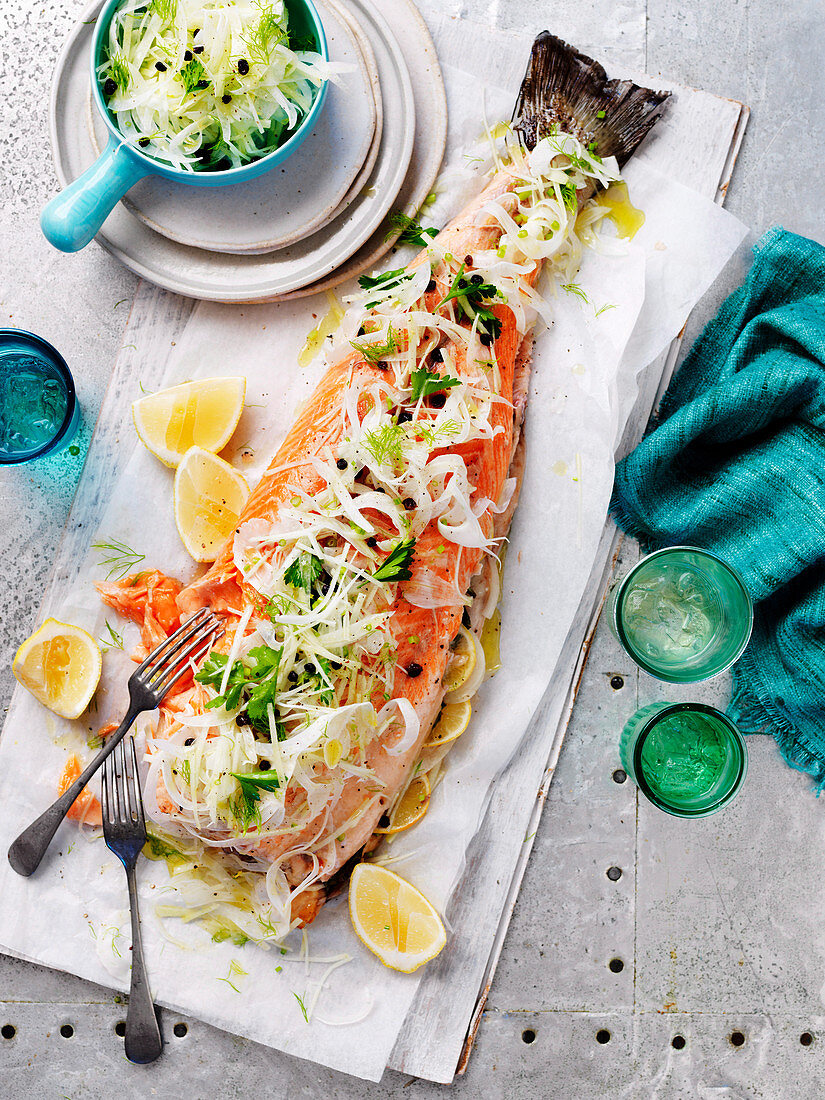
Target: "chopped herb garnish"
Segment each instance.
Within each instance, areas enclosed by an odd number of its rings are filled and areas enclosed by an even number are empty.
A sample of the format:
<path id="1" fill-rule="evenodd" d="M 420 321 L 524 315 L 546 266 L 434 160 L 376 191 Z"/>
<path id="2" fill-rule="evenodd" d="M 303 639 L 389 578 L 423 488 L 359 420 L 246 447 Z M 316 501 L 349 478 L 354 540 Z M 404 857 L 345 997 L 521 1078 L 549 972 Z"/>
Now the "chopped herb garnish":
<path id="1" fill-rule="evenodd" d="M 406 278 L 411 278 L 411 275 L 405 276 L 405 268 L 401 268 L 392 270 L 377 276 L 370 276 L 364 275 L 360 276 L 358 280 L 360 287 L 364 290 L 370 290 L 379 287 L 383 287 L 383 284 L 388 283 L 402 276 Z"/>
<path id="2" fill-rule="evenodd" d="M 260 789 L 268 791 L 279 789 L 280 783 L 277 773 L 271 770 L 265 771 L 255 771 L 247 773 L 239 773 L 231 772 L 230 774 L 240 782 L 242 786 L 248 785 L 256 790 Z"/>
<path id="3" fill-rule="evenodd" d="M 177 0 L 151 0 L 149 7 L 151 11 L 155 13 L 165 22 L 173 22 L 175 17 L 177 8 Z"/>
<path id="4" fill-rule="evenodd" d="M 432 227 L 423 228 L 415 219 L 399 211 L 391 214 L 388 219 L 390 229 L 384 240 L 389 240 L 398 233 L 397 241 L 398 245 L 413 244 L 424 247 L 429 243 L 429 239 L 435 238 L 439 231 Z"/>
<path id="5" fill-rule="evenodd" d="M 484 282 L 481 276 L 465 277 L 465 266 L 462 264 L 453 280 L 449 291 L 435 309 L 439 309 L 449 302 L 454 300 L 464 316 L 472 322 L 477 316 L 494 339 L 498 339 L 501 334 L 501 322 L 483 302 L 502 296 L 495 285 Z"/>
<path id="6" fill-rule="evenodd" d="M 398 543 L 392 550 L 381 566 L 373 575 L 373 579 L 386 582 L 410 579 L 411 575 L 409 567 L 416 541 L 411 537 Z"/>
<path id="7" fill-rule="evenodd" d="M 123 543 L 115 540 L 108 542 L 92 542 L 92 549 L 109 556 L 102 557 L 98 564 L 109 567 L 105 580 L 114 579 L 118 580 L 124 577 L 135 566 L 145 560 L 145 555 L 140 554 Z"/>
<path id="8" fill-rule="evenodd" d="M 354 341 L 350 341 L 351 346 L 368 362 L 377 363 L 398 351 L 396 336 L 391 324 L 388 325 L 386 342 L 382 344 L 365 344 Z"/>
<path id="9" fill-rule="evenodd" d="M 293 992 L 294 996 L 298 1002 L 303 1016 L 305 1021 L 309 1024 L 309 1019 L 306 1007 L 303 1000 L 297 993 Z"/>
<path id="10" fill-rule="evenodd" d="M 322 561 L 314 555 L 300 551 L 298 556 L 284 572 L 284 581 L 294 587 L 311 591 L 320 577 L 323 567 Z"/>
<path id="11" fill-rule="evenodd" d="M 578 205 L 577 192 L 575 185 L 570 183 L 560 185 L 559 189 L 561 193 L 563 203 L 566 208 L 571 211 L 575 211 Z"/>
<path id="12" fill-rule="evenodd" d="M 461 384 L 460 380 L 447 375 L 441 375 L 422 367 L 412 372 L 411 377 L 411 400 L 415 402 L 434 393 L 455 387 Z"/>
<path id="13" fill-rule="evenodd" d="M 187 857 L 147 828 L 147 838 L 142 851 L 148 858 L 158 860 L 163 859 L 172 864 L 185 862 Z"/>
<path id="14" fill-rule="evenodd" d="M 377 464 L 383 464 L 389 459 L 399 462 L 403 456 L 403 449 L 407 439 L 406 433 L 401 425 L 391 424 L 386 424 L 371 432 L 366 433 L 362 442 Z"/>
<path id="15" fill-rule="evenodd" d="M 124 649 L 124 639 L 111 625 L 107 619 L 105 623 L 109 637 L 99 639 L 101 647 L 104 651 L 111 649 Z"/>
<path id="16" fill-rule="evenodd" d="M 562 285 L 560 289 L 579 298 L 586 304 L 589 300 L 587 294 L 579 284 L 571 283 Z"/>
<path id="17" fill-rule="evenodd" d="M 188 94 L 196 90 L 207 88 L 210 82 L 205 69 L 199 58 L 193 58 L 181 69 L 179 74 L 184 86 L 185 93 Z"/>
<path id="18" fill-rule="evenodd" d="M 280 45 L 287 45 L 289 41 L 286 28 L 277 18 L 271 6 L 260 2 L 256 4 L 261 14 L 257 22 L 247 34 L 242 36 L 250 57 L 265 65 L 270 63 L 273 50 Z"/>
<path id="19" fill-rule="evenodd" d="M 117 90 L 125 91 L 128 87 L 130 82 L 130 74 L 126 58 L 120 54 L 116 53 L 111 55 L 109 62 L 108 75 L 109 79 L 114 82 Z"/>
<path id="20" fill-rule="evenodd" d="M 265 646 L 259 646 L 251 649 L 244 661 L 235 660 L 229 674 L 225 694 L 218 694 L 206 703 L 207 710 L 222 706 L 229 710 L 243 708 L 252 726 L 260 732 L 270 734 L 268 708 L 271 703 L 276 716 L 277 675 L 282 651 Z M 227 660 L 227 655 L 210 653 L 201 669 L 195 675 L 196 681 L 211 687 L 219 693 Z"/>

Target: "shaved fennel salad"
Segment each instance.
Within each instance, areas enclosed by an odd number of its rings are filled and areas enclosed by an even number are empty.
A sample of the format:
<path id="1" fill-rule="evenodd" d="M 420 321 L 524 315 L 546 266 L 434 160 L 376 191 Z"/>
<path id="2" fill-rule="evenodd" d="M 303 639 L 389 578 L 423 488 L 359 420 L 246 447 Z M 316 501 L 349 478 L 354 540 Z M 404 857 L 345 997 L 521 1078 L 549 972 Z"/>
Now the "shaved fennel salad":
<path id="1" fill-rule="evenodd" d="M 313 37 L 291 34 L 287 9 L 280 0 L 125 0 L 111 18 L 97 75 L 103 96 L 120 132 L 140 150 L 183 171 L 217 171 L 240 167 L 271 153 L 297 129 L 331 70 Z"/>
<path id="2" fill-rule="evenodd" d="M 446 544 L 479 549 L 492 559 L 500 544 L 481 521 L 508 509 L 517 481 L 508 477 L 499 500 L 472 500 L 472 479 L 460 452 L 444 450 L 496 433 L 494 409 L 502 403 L 495 340 L 502 324 L 490 307 L 501 301 L 512 309 L 519 335 L 528 331 L 539 315 L 552 321 L 552 304 L 531 284 L 536 262 L 553 259 L 556 278 L 569 278 L 609 210 L 594 200 L 579 210 L 578 193 L 620 178 L 614 159 L 603 160 L 571 135 L 554 134 L 529 153 L 513 142 L 496 161 L 517 179 L 513 196 L 489 201 L 484 210 L 502 229 L 494 246 L 472 250 L 473 275 L 465 277 L 465 258 L 453 256 L 436 238 L 418 266 L 363 277 L 328 362 L 345 358 L 355 348 L 365 360 L 382 363 L 383 375 L 364 389 L 350 388 L 342 405 L 343 435 L 335 445 L 322 446 L 312 462 L 327 487 L 309 496 L 297 479 L 276 523 L 254 517 L 238 526 L 233 542 L 234 565 L 259 598 L 241 612 L 229 653 L 214 653 L 195 674 L 196 686 L 162 729 L 147 731 L 149 770 L 145 796 L 157 858 L 166 858 L 182 904 L 164 906 L 161 915 L 204 919 L 214 932 L 277 943 L 298 923 L 290 910 L 296 897 L 321 877 L 330 859 L 355 855 L 359 823 L 385 791 L 370 761 L 370 745 L 390 731 L 396 735 L 387 754 L 401 754 L 418 736 L 418 718 L 406 699 L 391 696 L 397 666 L 415 677 L 422 667 L 408 663 L 420 638 L 394 636 L 389 618 L 400 582 L 410 607 L 461 606 L 477 624 L 493 615 L 501 590 L 496 568 L 475 615 L 474 598 L 457 587 L 457 568 L 444 566 Z M 346 821 L 334 820 L 329 809 L 351 777 L 360 778 L 371 793 Z M 473 674 L 445 703 L 470 701 L 486 675 L 484 649 L 468 634 L 477 651 Z M 427 756 L 426 747 L 413 772 L 438 782 L 443 755 Z M 423 534 L 434 519 L 442 541 L 426 559 L 417 556 Z M 289 882 L 284 866 L 297 857 L 306 860 L 309 876 Z M 426 304 L 437 269 L 448 289 L 437 303 Z M 457 347 L 478 370 L 458 376 Z M 323 823 L 312 836 L 296 837 L 325 809 Z M 290 805 L 296 791 L 301 811 Z"/>

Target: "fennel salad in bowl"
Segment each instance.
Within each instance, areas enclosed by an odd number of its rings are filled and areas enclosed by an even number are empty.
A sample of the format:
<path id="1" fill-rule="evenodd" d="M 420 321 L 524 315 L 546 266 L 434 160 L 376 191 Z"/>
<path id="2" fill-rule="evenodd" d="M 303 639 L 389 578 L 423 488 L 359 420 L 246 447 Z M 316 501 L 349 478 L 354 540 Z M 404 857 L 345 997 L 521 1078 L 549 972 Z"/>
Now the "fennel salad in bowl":
<path id="1" fill-rule="evenodd" d="M 92 35 L 90 65 L 92 102 L 108 129 L 108 143 L 95 162 L 46 204 L 40 215 L 41 229 L 49 242 L 64 253 L 85 247 L 98 233 L 117 202 L 141 179 L 155 174 L 185 185 L 219 187 L 247 181 L 269 171 L 293 153 L 313 130 L 331 78 L 340 68 L 329 63 L 325 31 L 312 0 L 147 0 L 104 0 Z"/>
<path id="2" fill-rule="evenodd" d="M 185 172 L 218 171 L 242 167 L 277 149 L 297 128 L 310 109 L 328 68 L 312 35 L 303 28 L 293 29 L 282 0 L 139 0 L 127 0 L 116 11 L 109 24 L 96 73 L 103 97 L 119 131 L 145 153 Z"/>

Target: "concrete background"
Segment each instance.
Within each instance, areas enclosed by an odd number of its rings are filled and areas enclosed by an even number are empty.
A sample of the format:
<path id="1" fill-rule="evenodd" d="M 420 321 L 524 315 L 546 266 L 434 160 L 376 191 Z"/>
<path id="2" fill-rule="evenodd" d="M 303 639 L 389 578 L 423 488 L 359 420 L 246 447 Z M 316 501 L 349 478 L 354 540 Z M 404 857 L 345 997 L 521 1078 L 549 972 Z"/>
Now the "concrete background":
<path id="1" fill-rule="evenodd" d="M 693 698 L 724 706 L 729 688 L 725 678 L 700 688 L 672 689 L 636 672 L 600 626 L 468 1072 L 451 1087 L 455 1097 L 499 1097 L 819 1100 L 825 1093 L 824 810 L 805 777 L 786 768 L 768 737 L 751 738 L 749 782 L 736 802 L 720 817 L 692 823 L 675 821 L 639 802 L 631 784 L 614 782 L 617 732 L 636 707 L 652 700 Z M 445 12 L 512 29 L 551 29 L 601 57 L 741 100 L 754 109 L 726 205 L 758 234 L 776 223 L 825 243 L 825 117 L 821 103 L 825 11 L 820 0 L 792 0 L 780 6 L 765 0 L 577 0 L 577 4 L 518 0 L 424 0 L 423 13 Z M 166 1013 L 162 1025 L 169 1044 L 163 1059 L 153 1067 L 128 1066 L 115 1028 L 125 1011 L 111 992 L 28 964 L 0 958 L 0 1097 L 229 1097 L 263 1096 L 432 1098 L 448 1089 L 389 1072 L 377 1087 L 326 1071 Z M 38 210 L 56 189 L 45 127 L 48 93 L 56 53 L 82 5 L 69 1 L 0 0 L 0 211 L 0 324 L 32 329 L 58 345 L 74 371 L 89 440 L 138 280 L 94 244 L 76 257 L 53 252 L 37 230 Z M 0 591 L 4 628 L 0 634 L 0 693 L 5 708 L 12 692 L 11 656 L 30 629 L 83 463 L 66 456 L 0 472 Z M 744 248 L 691 317 L 686 346 L 747 269 Z M 628 543 L 623 566 L 635 560 L 636 549 Z"/>

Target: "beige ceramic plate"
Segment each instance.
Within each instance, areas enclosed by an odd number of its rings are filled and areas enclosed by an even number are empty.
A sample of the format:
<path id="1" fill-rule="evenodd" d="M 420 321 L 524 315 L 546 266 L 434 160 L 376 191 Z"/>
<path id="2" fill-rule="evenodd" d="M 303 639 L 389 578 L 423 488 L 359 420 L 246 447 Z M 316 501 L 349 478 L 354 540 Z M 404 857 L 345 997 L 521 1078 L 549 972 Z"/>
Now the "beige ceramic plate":
<path id="1" fill-rule="evenodd" d="M 207 250 L 229 253 L 259 253 L 276 250 L 310 235 L 333 218 L 365 169 L 371 170 L 379 147 L 380 131 L 376 133 L 377 120 L 383 117 L 378 71 L 369 41 L 333 1 L 317 0 L 332 60 L 350 69 L 329 85 L 326 102 L 311 135 L 293 156 L 271 172 L 250 181 L 225 188 L 192 188 L 160 176 L 147 177 L 134 186 L 122 202 L 147 227 L 174 241 Z M 93 143 L 98 150 L 105 144 L 109 133 L 89 97 L 87 116 Z"/>
<path id="2" fill-rule="evenodd" d="M 385 123 L 375 164 L 364 185 L 334 220 L 305 239 L 262 255 L 217 253 L 181 244 L 154 232 L 118 204 L 96 240 L 140 276 L 171 291 L 206 300 L 229 302 L 272 301 L 315 283 L 331 284 L 357 272 L 348 264 L 339 279 L 333 274 L 372 237 L 359 271 L 370 265 L 391 245 L 383 240 L 386 215 L 391 210 L 416 208 L 429 193 L 438 170 L 446 136 L 446 112 L 443 84 L 432 41 L 411 0 L 395 0 L 392 11 L 392 31 L 371 0 L 349 0 L 347 8 L 373 46 L 380 79 Z M 64 185 L 78 176 L 95 157 L 84 115 L 88 89 L 87 51 L 91 27 L 84 21 L 75 28 L 59 60 L 52 91 L 50 111 L 50 133 L 58 177 Z M 100 4 L 96 0 L 83 19 L 91 20 Z M 416 154 L 411 160 L 414 133 L 417 141 Z M 409 74 L 415 73 L 415 92 Z"/>

